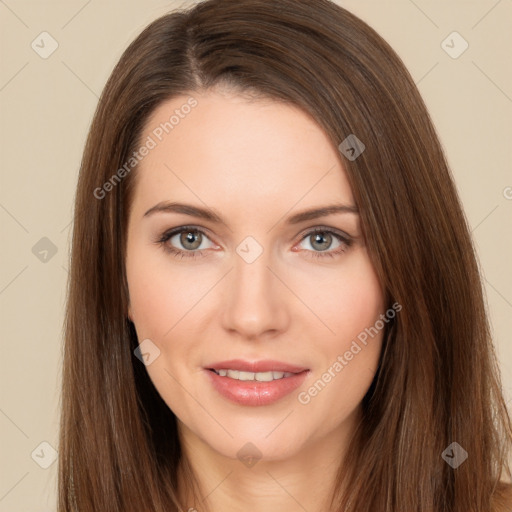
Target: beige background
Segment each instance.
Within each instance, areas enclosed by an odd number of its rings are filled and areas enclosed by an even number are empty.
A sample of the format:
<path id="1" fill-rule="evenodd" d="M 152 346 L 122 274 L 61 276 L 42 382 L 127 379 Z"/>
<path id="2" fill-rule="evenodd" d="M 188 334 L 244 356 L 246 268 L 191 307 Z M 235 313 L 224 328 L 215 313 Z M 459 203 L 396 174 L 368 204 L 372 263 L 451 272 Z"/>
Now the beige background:
<path id="1" fill-rule="evenodd" d="M 57 449 L 62 329 L 74 189 L 86 134 L 102 87 L 125 47 L 151 20 L 187 2 L 132 0 L 128 1 L 70 0 L 48 1 L 0 0 L 1 36 L 0 103 L 1 176 L 0 207 L 2 250 L 0 273 L 1 332 L 2 336 L 0 415 L 0 511 L 50 512 L 56 509 L 56 462 L 44 469 L 38 464 L 51 462 L 51 449 L 43 441 Z M 510 67 L 512 4 L 511 0 L 392 0 L 382 1 L 342 0 L 337 2 L 365 20 L 391 44 L 408 66 L 431 112 L 454 175 L 478 249 L 497 348 L 502 367 L 506 399 L 512 399 L 512 350 L 510 339 L 512 308 L 512 252 L 510 224 L 512 205 L 511 143 L 512 139 L 512 75 Z M 455 30 L 470 44 L 467 50 L 455 60 L 446 53 L 440 44 Z M 59 43 L 56 51 L 44 60 L 30 45 L 45 30 Z M 42 237 L 48 238 L 58 252 L 41 252 L 51 244 Z M 454 40 L 452 52 L 460 48 L 461 41 Z"/>

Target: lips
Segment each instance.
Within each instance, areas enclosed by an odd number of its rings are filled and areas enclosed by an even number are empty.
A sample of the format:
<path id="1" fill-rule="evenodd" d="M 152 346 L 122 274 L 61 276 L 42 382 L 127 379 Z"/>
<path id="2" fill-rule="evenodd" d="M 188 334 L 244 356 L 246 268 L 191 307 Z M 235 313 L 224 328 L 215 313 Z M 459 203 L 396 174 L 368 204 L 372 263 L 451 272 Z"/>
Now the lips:
<path id="1" fill-rule="evenodd" d="M 255 373 L 267 372 L 271 371 L 298 374 L 308 369 L 308 368 L 290 364 L 274 360 L 264 360 L 251 362 L 239 359 L 232 359 L 234 360 L 221 361 L 205 367 L 210 370 L 223 370 L 221 369 L 234 370 Z"/>
<path id="2" fill-rule="evenodd" d="M 288 395 L 303 383 L 309 372 L 307 368 L 278 361 L 268 360 L 251 362 L 240 360 L 231 360 L 214 363 L 205 368 L 208 379 L 214 389 L 224 397 L 240 405 L 251 406 L 258 406 L 269 405 L 278 401 Z"/>

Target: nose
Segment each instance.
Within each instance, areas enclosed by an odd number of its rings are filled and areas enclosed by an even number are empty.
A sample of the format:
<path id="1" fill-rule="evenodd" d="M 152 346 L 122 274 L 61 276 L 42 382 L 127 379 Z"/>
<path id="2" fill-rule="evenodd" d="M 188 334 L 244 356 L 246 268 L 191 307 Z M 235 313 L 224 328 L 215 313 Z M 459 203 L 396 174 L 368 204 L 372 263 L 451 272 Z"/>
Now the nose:
<path id="1" fill-rule="evenodd" d="M 271 263 L 269 251 L 265 251 L 254 261 L 249 263 L 237 254 L 234 255 L 234 268 L 228 275 L 224 284 L 225 301 L 222 307 L 222 323 L 225 330 L 238 334 L 240 338 L 251 340 L 273 337 L 287 329 L 290 317 L 286 295 L 290 293 L 280 279 L 276 277 L 278 273 Z"/>

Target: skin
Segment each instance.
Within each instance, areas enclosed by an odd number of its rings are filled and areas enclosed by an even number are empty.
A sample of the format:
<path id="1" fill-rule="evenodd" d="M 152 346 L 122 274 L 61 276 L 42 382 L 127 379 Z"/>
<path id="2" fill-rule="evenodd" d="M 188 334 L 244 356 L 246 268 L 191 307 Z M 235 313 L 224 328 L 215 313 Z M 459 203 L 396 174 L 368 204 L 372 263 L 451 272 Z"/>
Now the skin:
<path id="1" fill-rule="evenodd" d="M 382 330 L 307 404 L 299 403 L 298 394 L 309 389 L 366 328 L 373 325 L 385 310 L 384 295 L 362 238 L 358 213 L 339 213 L 289 226 L 286 218 L 302 210 L 338 203 L 354 205 L 354 199 L 343 168 L 343 158 L 316 122 L 299 108 L 270 100 L 253 100 L 226 89 L 193 94 L 199 104 L 140 162 L 128 227 L 126 267 L 130 298 L 129 317 L 135 325 L 139 341 L 150 339 L 161 353 L 146 369 L 160 395 L 177 417 L 184 453 L 197 474 L 205 501 L 194 506 L 201 509 L 259 512 L 273 510 L 325 512 L 338 466 L 361 413 L 361 402 L 375 375 L 382 346 Z M 209 363 L 236 358 L 251 360 L 273 359 L 307 367 L 310 371 L 303 386 L 282 399 L 267 406 L 243 406 L 227 400 L 212 387 L 204 369 Z M 174 212 L 144 213 L 161 201 L 175 201 L 212 209 L 225 219 L 222 224 Z M 142 141 L 188 99 L 188 94 L 160 104 L 146 124 Z M 313 254 L 332 253 L 344 245 L 333 235 L 315 244 L 315 235 L 305 235 L 317 226 L 347 233 L 354 241 L 342 254 L 315 258 Z M 202 239 L 184 246 L 178 233 L 162 245 L 155 241 L 168 229 L 187 225 L 205 231 Z M 264 251 L 253 263 L 247 263 L 235 250 L 248 235 L 252 236 Z M 255 444 L 262 456 L 253 467 L 247 467 L 236 455 L 247 442 Z M 204 257 L 178 259 L 164 249 L 166 244 L 184 252 L 202 251 Z M 195 504 L 187 489 L 180 490 L 188 508 Z"/>

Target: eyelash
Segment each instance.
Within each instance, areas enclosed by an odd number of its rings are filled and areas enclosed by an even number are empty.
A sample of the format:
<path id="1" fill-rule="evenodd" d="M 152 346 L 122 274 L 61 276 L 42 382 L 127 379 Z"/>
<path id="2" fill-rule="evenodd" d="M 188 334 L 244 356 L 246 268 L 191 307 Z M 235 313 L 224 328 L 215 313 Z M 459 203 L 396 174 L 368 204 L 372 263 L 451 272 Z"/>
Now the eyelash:
<path id="1" fill-rule="evenodd" d="M 177 258 L 192 258 L 205 257 L 202 251 L 183 251 L 167 244 L 167 241 L 175 235 L 187 232 L 200 233 L 208 238 L 206 234 L 203 230 L 193 226 L 182 226 L 165 232 L 155 241 L 159 245 L 163 246 L 165 251 Z M 331 234 L 340 241 L 342 245 L 338 249 L 331 251 L 315 251 L 305 250 L 314 258 L 323 258 L 327 257 L 332 258 L 341 254 L 351 247 L 353 240 L 349 237 L 329 228 L 323 227 L 317 227 L 312 229 L 303 235 L 299 243 L 300 243 L 310 236 L 317 233 L 326 234 Z"/>

